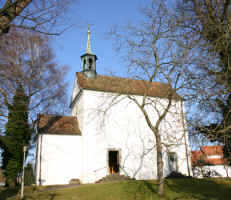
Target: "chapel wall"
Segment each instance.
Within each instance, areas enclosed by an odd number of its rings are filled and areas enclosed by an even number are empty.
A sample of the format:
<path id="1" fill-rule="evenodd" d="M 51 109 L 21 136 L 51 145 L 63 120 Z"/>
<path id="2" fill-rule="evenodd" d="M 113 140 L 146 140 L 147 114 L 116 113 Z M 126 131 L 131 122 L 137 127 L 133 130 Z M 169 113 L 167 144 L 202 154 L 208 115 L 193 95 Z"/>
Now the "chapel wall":
<path id="1" fill-rule="evenodd" d="M 118 150 L 120 153 L 120 163 L 121 167 L 120 174 L 126 175 L 138 179 L 157 179 L 155 138 L 144 118 L 143 114 L 135 104 L 123 96 L 115 97 L 116 94 L 84 90 L 83 95 L 83 100 L 84 104 L 83 108 L 84 112 L 83 124 L 83 153 L 84 157 L 83 172 L 83 182 L 94 182 L 101 178 L 109 173 L 108 167 L 107 152 L 111 149 Z M 178 156 L 178 168 L 180 172 L 187 174 L 187 167 L 184 141 L 182 136 L 184 131 L 180 114 L 177 110 L 179 106 L 177 102 L 171 109 L 160 129 L 165 142 L 171 138 L 171 142 L 175 138 L 174 144 L 170 150 L 176 152 Z M 167 151 L 167 150 L 163 153 L 164 161 L 164 173 L 165 177 L 169 172 Z M 147 109 L 152 121 L 156 121 L 158 119 L 157 114 L 150 104 Z M 163 105 L 167 105 L 167 99 L 157 99 Z M 138 101 L 142 101 L 142 96 L 134 96 Z M 113 101 L 113 106 L 109 106 Z M 110 107 L 106 113 L 104 111 Z M 159 107 L 160 112 L 163 108 Z M 116 98 L 118 102 L 116 103 Z"/>
<path id="2" fill-rule="evenodd" d="M 69 184 L 71 179 L 82 179 L 82 158 L 83 160 L 82 153 L 82 140 L 81 136 L 73 135 L 63 135 L 39 134 L 39 143 L 40 148 L 38 150 L 38 154 L 39 158 L 37 164 L 36 183 L 39 185 L 44 185 L 65 184 Z"/>

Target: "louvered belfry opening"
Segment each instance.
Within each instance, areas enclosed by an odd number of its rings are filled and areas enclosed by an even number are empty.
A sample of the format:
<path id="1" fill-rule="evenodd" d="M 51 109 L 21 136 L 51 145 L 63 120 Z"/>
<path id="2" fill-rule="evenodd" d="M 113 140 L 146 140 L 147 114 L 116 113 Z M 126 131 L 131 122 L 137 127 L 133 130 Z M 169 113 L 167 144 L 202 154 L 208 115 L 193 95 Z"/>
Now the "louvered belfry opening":
<path id="1" fill-rule="evenodd" d="M 109 173 L 112 174 L 119 174 L 119 151 L 114 150 L 110 150 L 109 152 L 108 150 L 108 157 Z"/>

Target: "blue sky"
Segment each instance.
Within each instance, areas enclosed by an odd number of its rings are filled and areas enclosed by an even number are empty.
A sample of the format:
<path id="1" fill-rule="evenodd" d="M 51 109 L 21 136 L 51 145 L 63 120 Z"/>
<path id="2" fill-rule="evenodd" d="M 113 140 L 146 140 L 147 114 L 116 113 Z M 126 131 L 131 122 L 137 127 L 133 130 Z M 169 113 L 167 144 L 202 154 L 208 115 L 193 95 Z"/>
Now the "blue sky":
<path id="1" fill-rule="evenodd" d="M 53 48 L 56 54 L 56 60 L 59 65 L 67 65 L 70 67 L 67 79 L 68 84 L 69 82 L 69 98 L 71 95 L 75 76 L 75 72 L 83 70 L 81 68 L 80 56 L 86 51 L 87 37 L 87 27 L 89 23 L 91 26 L 91 43 L 92 51 L 98 56 L 97 67 L 97 73 L 102 74 L 106 74 L 113 72 L 121 76 L 124 72 L 125 65 L 122 61 L 121 57 L 113 50 L 113 41 L 109 39 L 107 34 L 114 25 L 125 25 L 128 23 L 139 23 L 140 16 L 139 8 L 143 6 L 149 2 L 149 0 L 145 1 L 137 0 L 118 0 L 114 1 L 102 0 L 97 1 L 89 0 L 80 0 L 80 2 L 72 3 L 68 11 L 65 15 L 68 19 L 68 25 L 73 24 L 72 28 L 66 31 L 60 36 L 53 38 L 52 43 Z"/>

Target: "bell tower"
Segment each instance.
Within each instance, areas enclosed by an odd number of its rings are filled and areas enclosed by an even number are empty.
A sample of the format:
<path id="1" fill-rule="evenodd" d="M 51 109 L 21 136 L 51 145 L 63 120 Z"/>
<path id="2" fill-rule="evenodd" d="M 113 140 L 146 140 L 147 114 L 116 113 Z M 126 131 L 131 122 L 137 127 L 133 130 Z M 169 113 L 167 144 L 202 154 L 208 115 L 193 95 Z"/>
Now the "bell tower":
<path id="1" fill-rule="evenodd" d="M 86 53 L 81 56 L 82 68 L 83 69 L 82 71 L 84 75 L 88 78 L 95 78 L 97 74 L 96 71 L 96 63 L 97 57 L 96 55 L 92 53 L 91 49 L 90 40 L 90 29 L 88 25 L 88 35 L 87 46 Z"/>

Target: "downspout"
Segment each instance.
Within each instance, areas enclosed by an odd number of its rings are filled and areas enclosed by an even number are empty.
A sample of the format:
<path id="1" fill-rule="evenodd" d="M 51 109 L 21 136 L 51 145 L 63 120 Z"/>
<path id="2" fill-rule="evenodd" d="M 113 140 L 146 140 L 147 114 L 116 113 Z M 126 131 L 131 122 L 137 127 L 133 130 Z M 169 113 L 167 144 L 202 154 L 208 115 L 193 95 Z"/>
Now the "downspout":
<path id="1" fill-rule="evenodd" d="M 35 128 L 36 142 L 36 162 L 34 172 L 35 170 L 35 178 L 36 176 L 35 181 L 36 186 L 37 184 L 38 177 L 38 173 L 39 167 L 38 169 L 39 163 L 38 164 L 39 150 L 39 138 L 37 128 L 37 122 Z"/>
<path id="2" fill-rule="evenodd" d="M 42 136 L 44 135 L 40 134 L 39 137 L 40 135 L 39 139 L 40 137 L 40 146 L 39 150 L 40 150 L 39 154 L 40 158 L 39 169 L 39 185 L 42 185 L 42 179 L 41 181 L 42 172 L 42 168 L 41 170 L 42 164 Z"/>
<path id="3" fill-rule="evenodd" d="M 188 151 L 188 147 L 186 137 L 185 121 L 185 118 L 183 110 L 184 106 L 183 108 L 183 100 L 181 100 L 181 114 L 183 129 L 184 140 L 185 148 L 187 163 L 187 165 L 188 175 L 191 176 L 190 170 L 188 157 L 189 155 Z"/>
<path id="4" fill-rule="evenodd" d="M 37 142 L 37 149 L 38 151 L 37 151 L 37 155 L 36 156 L 37 157 L 36 160 L 38 159 L 39 156 L 39 163 L 38 162 L 36 163 L 36 168 L 38 168 L 39 165 L 39 169 L 38 169 L 39 171 L 38 171 L 38 184 L 41 185 L 42 182 L 41 182 L 42 170 L 41 167 L 42 167 L 42 137 L 43 137 L 43 134 L 39 134 L 40 131 L 39 131 L 39 128 L 38 127 L 39 125 L 38 124 L 40 119 L 40 114 L 39 113 L 37 118 L 38 118 L 38 121 L 36 122 L 36 135 L 37 135 L 37 140 L 38 142 Z M 36 169 L 36 174 L 37 174 L 37 169 Z M 36 175 L 36 179 L 37 179 L 37 175 Z M 36 181 L 37 181 L 37 180 Z"/>

